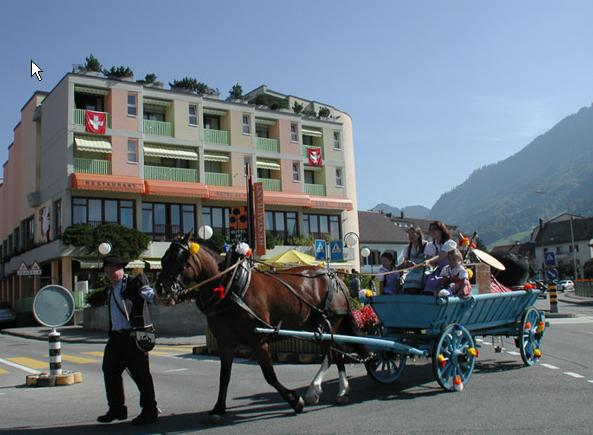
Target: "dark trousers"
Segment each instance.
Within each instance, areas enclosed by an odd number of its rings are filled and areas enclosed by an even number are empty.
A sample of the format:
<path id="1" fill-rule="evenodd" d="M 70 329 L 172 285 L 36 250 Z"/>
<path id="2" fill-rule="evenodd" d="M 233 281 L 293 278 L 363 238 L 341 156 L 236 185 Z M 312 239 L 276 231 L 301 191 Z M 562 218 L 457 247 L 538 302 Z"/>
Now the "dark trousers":
<path id="1" fill-rule="evenodd" d="M 119 410 L 124 406 L 125 402 L 122 373 L 127 368 L 140 393 L 140 406 L 147 411 L 156 411 L 155 391 L 149 365 L 148 354 L 141 351 L 136 345 L 133 338 L 127 333 L 122 334 L 112 333 L 105 348 L 104 352 L 102 368 L 104 375 L 105 386 L 108 404 L 110 409 Z"/>

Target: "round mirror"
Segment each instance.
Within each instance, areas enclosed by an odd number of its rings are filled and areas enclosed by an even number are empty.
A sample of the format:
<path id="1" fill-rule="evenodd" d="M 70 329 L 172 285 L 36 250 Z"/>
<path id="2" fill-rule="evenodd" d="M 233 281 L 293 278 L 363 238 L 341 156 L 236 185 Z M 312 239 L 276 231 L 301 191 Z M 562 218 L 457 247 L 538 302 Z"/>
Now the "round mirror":
<path id="1" fill-rule="evenodd" d="M 362 248 L 360 252 L 362 257 L 366 258 L 370 256 L 371 252 L 369 248 L 365 247 L 363 248 Z"/>
<path id="2" fill-rule="evenodd" d="M 198 230 L 198 236 L 200 239 L 207 240 L 211 238 L 213 234 L 213 229 L 208 225 L 202 225 Z"/>
<path id="3" fill-rule="evenodd" d="M 51 328 L 55 328 L 67 324 L 72 318 L 75 308 L 75 303 L 71 292 L 62 286 L 56 285 L 49 285 L 39 290 L 33 302 L 33 313 L 36 320 L 43 325 Z"/>
<path id="4" fill-rule="evenodd" d="M 106 242 L 103 242 L 99 244 L 98 249 L 99 253 L 104 256 L 108 255 L 111 251 L 112 248 L 110 243 Z"/>

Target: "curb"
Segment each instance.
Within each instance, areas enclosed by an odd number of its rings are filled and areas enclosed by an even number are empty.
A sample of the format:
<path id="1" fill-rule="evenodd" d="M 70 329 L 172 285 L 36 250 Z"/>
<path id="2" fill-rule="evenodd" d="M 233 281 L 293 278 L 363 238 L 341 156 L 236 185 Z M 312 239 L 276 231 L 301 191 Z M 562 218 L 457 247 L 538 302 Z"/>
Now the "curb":
<path id="1" fill-rule="evenodd" d="M 581 317 L 577 314 L 573 313 L 552 313 L 545 311 L 544 311 L 546 319 L 550 319 L 567 318 L 574 318 Z"/>

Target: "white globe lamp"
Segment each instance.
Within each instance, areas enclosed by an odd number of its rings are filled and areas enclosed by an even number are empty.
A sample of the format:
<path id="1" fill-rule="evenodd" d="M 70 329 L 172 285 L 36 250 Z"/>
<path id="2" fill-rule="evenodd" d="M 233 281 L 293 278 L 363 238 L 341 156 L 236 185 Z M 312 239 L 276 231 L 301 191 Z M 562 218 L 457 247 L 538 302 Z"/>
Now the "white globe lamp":
<path id="1" fill-rule="evenodd" d="M 208 225 L 202 225 L 198 230 L 198 234 L 199 238 L 203 240 L 207 240 L 211 238 L 213 234 L 213 228 Z"/>
<path id="2" fill-rule="evenodd" d="M 111 252 L 112 248 L 111 244 L 107 242 L 103 242 L 99 244 L 98 249 L 99 253 L 104 256 L 108 255 Z"/>
<path id="3" fill-rule="evenodd" d="M 352 232 L 348 232 L 344 237 L 344 240 L 347 247 L 353 247 L 357 245 L 359 241 L 359 237 L 356 233 Z"/>
<path id="4" fill-rule="evenodd" d="M 362 248 L 360 252 L 362 257 L 366 258 L 370 256 L 371 252 L 369 248 L 365 247 L 363 248 Z"/>

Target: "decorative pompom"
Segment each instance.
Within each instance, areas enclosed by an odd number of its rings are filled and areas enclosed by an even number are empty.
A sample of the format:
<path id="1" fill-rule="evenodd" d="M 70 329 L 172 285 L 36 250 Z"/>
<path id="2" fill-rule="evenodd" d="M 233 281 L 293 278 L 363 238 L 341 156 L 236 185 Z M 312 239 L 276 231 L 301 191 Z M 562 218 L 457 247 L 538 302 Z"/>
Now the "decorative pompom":
<path id="1" fill-rule="evenodd" d="M 192 242 L 189 247 L 189 252 L 193 255 L 197 254 L 198 253 L 200 249 L 200 245 L 198 243 L 194 242 Z"/>
<path id="2" fill-rule="evenodd" d="M 542 354 L 541 350 L 537 348 L 535 349 L 534 350 L 534 357 L 537 358 L 541 358 Z"/>
<path id="3" fill-rule="evenodd" d="M 524 326 L 524 327 L 526 330 L 531 329 L 531 325 L 532 326 L 530 322 L 528 321 L 527 321 Z"/>
<path id="4" fill-rule="evenodd" d="M 246 256 L 250 248 L 248 244 L 244 242 L 242 242 L 238 244 L 235 249 L 237 253 L 238 253 L 241 255 Z"/>
<path id="5" fill-rule="evenodd" d="M 538 323 L 537 332 L 540 333 L 544 332 L 545 328 L 545 322 L 541 321 Z"/>
<path id="6" fill-rule="evenodd" d="M 468 355 L 472 356 L 473 357 L 478 357 L 479 353 L 477 349 L 473 347 L 469 347 L 467 350 Z"/>
<path id="7" fill-rule="evenodd" d="M 469 281 L 470 280 L 472 279 L 474 274 L 472 269 L 468 268 L 466 269 L 467 271 Z"/>
<path id="8" fill-rule="evenodd" d="M 212 289 L 212 291 L 220 298 L 218 299 L 223 299 L 225 295 L 225 290 L 224 286 L 220 285 Z"/>
<path id="9" fill-rule="evenodd" d="M 458 375 L 456 375 L 454 379 L 454 389 L 459 392 L 463 391 L 464 386 L 460 376 Z"/>

